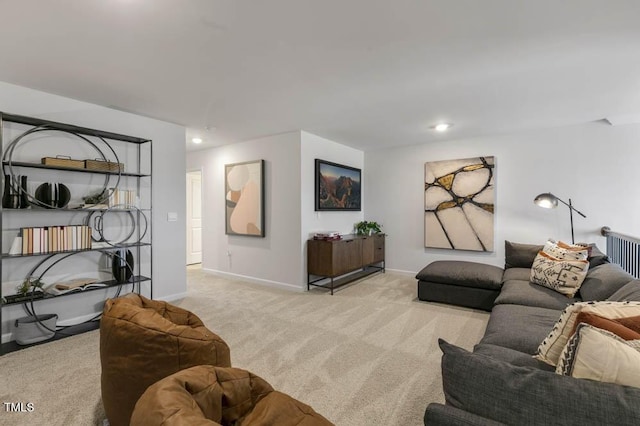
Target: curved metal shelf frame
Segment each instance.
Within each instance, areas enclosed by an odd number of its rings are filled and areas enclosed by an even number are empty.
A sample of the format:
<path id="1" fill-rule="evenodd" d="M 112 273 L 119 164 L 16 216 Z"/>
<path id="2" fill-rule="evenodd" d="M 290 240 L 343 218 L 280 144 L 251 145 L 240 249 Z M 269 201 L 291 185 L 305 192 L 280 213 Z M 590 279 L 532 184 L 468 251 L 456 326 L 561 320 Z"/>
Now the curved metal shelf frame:
<path id="1" fill-rule="evenodd" d="M 2 150 L 2 166 L 4 174 L 15 175 L 14 168 L 37 169 L 68 173 L 84 173 L 104 175 L 105 181 L 103 192 L 110 191 L 107 187 L 111 179 L 117 178 L 116 188 L 120 185 L 120 177 L 131 177 L 137 179 L 136 188 L 140 194 L 142 178 L 151 178 L 153 151 L 150 139 L 136 137 L 37 118 L 0 112 L 0 146 Z M 134 265 L 127 264 L 133 275 L 128 281 L 105 280 L 99 283 L 105 286 L 72 291 L 61 294 L 47 294 L 27 300 L 21 299 L 2 303 L 1 307 L 22 304 L 28 315 L 36 315 L 35 304 L 40 300 L 46 300 L 83 293 L 115 288 L 117 297 L 124 286 L 132 285 L 131 291 L 141 292 L 141 282 L 152 282 L 152 277 L 142 275 L 140 267 L 143 247 L 152 247 L 150 230 L 151 224 L 145 213 L 152 211 L 152 189 L 148 186 L 148 203 L 143 209 L 136 206 L 122 205 L 106 208 L 60 208 L 53 206 L 45 206 L 38 202 L 27 209 L 9 209 L 0 207 L 0 225 L 3 213 L 12 211 L 79 212 L 87 213 L 87 220 L 97 216 L 101 217 L 108 213 L 125 213 L 136 218 L 132 228 L 139 228 L 142 220 L 144 233 L 142 229 L 132 230 L 129 236 L 134 238 L 135 242 L 117 242 L 101 241 L 101 245 L 89 249 L 30 254 L 0 254 L 1 261 L 19 258 L 38 258 L 27 277 L 41 277 L 53 266 L 76 254 L 91 252 L 100 252 L 110 256 L 119 256 L 118 249 L 136 248 L 136 261 Z M 110 144 L 116 141 L 137 145 L 137 167 L 134 172 L 82 169 L 13 160 L 13 151 L 21 139 L 33 134 L 52 131 L 70 134 L 82 142 L 90 144 L 98 153 L 103 160 L 119 162 L 118 153 Z M 19 124 L 33 127 L 26 129 L 6 145 L 3 143 L 5 122 Z M 144 144 L 149 144 L 145 154 L 149 156 L 144 165 L 145 172 L 142 171 L 142 152 L 140 147 Z M 149 273 L 153 270 L 151 251 L 148 251 L 148 263 Z M 54 331 L 61 336 L 70 335 L 60 330 L 65 330 L 67 325 Z M 150 283 L 148 289 L 153 300 L 153 287 Z M 100 312 L 87 321 L 92 321 L 100 317 Z M 146 235 L 148 242 L 141 242 Z M 1 356 L 6 345 L 2 344 Z M 0 323 L 2 320 L 2 312 L 0 308 Z M 10 231 L 2 227 L 3 232 Z M 29 193 L 24 195 L 33 198 Z M 109 153 L 108 159 L 104 152 Z M 0 238 L 0 252 L 2 246 Z"/>

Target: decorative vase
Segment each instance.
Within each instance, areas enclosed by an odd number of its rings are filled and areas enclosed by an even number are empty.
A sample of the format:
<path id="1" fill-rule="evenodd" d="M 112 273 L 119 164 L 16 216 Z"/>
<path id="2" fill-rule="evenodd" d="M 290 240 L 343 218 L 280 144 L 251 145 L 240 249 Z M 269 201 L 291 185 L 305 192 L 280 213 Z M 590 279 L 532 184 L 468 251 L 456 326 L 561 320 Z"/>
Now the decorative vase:
<path id="1" fill-rule="evenodd" d="M 13 191 L 11 185 L 11 176 L 4 174 L 4 190 L 2 198 L 2 208 L 12 208 L 13 202 Z"/>
<path id="2" fill-rule="evenodd" d="M 20 186 L 21 190 L 19 194 L 19 208 L 24 209 L 28 207 L 29 207 L 29 201 L 27 195 L 27 176 L 21 176 L 20 179 Z"/>
<path id="3" fill-rule="evenodd" d="M 128 282 L 131 278 L 133 274 L 134 261 L 132 252 L 129 250 L 121 249 L 114 252 L 112 259 L 112 273 L 114 278 L 116 282 L 120 283 L 124 283 Z"/>

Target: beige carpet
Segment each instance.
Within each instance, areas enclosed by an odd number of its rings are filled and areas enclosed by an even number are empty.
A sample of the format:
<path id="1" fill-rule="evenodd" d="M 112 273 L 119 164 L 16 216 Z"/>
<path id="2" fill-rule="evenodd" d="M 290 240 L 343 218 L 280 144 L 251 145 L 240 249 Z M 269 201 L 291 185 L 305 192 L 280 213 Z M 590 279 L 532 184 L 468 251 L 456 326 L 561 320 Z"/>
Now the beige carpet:
<path id="1" fill-rule="evenodd" d="M 420 425 L 427 403 L 443 400 L 440 373 L 440 353 L 436 339 L 440 337 L 470 350 L 483 333 L 488 317 L 484 312 L 416 301 L 416 279 L 392 273 L 378 274 L 337 291 L 333 297 L 321 289 L 298 293 L 218 278 L 191 267 L 188 273 L 188 296 L 177 304 L 198 314 L 208 327 L 225 339 L 230 346 L 233 365 L 257 373 L 278 389 L 307 403 L 337 425 Z M 0 356 L 0 402 L 32 402 L 34 412 L 8 413 L 0 406 L 0 424 L 23 425 L 83 425 L 102 424 L 104 414 L 100 400 L 98 344 L 98 331 Z"/>

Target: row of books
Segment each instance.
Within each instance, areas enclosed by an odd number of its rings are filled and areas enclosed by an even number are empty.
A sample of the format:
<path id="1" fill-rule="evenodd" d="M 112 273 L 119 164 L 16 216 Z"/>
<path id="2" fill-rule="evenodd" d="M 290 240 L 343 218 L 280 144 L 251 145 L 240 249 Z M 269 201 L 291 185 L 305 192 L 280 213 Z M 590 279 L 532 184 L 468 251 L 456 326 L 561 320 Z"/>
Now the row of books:
<path id="1" fill-rule="evenodd" d="M 91 236 L 92 228 L 86 225 L 69 225 L 67 226 L 57 226 L 31 227 L 21 228 L 19 239 L 21 239 L 21 249 L 20 254 L 38 254 L 55 252 L 87 249 L 91 248 Z M 11 254 L 16 254 L 17 244 L 14 243 Z"/>
<path id="2" fill-rule="evenodd" d="M 136 190 L 126 190 L 122 189 L 112 188 L 111 190 L 111 194 L 108 199 L 108 207 L 120 206 L 124 205 L 129 206 L 136 206 Z"/>

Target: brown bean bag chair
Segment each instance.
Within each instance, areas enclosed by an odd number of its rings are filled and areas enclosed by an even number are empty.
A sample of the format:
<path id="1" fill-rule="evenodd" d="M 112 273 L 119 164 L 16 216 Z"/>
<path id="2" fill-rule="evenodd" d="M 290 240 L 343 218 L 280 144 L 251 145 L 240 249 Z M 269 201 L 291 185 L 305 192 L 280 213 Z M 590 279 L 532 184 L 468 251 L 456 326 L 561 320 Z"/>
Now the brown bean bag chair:
<path id="1" fill-rule="evenodd" d="M 131 426 L 199 426 L 228 425 L 241 426 L 245 425 L 310 426 L 325 426 L 333 424 L 307 405 L 285 394 L 274 390 L 266 381 L 245 370 L 234 368 L 225 368 L 202 365 L 183 370 L 161 380 L 147 389 L 137 402 L 131 418 Z"/>
<path id="2" fill-rule="evenodd" d="M 128 426 L 135 403 L 148 387 L 161 379 L 181 370 L 197 365 L 207 364 L 226 367 L 231 367 L 229 347 L 221 338 L 206 328 L 197 316 L 188 311 L 164 302 L 150 300 L 134 293 L 119 298 L 107 300 L 104 307 L 100 327 L 100 352 L 102 371 L 101 380 L 102 398 L 106 414 L 111 426 Z"/>

